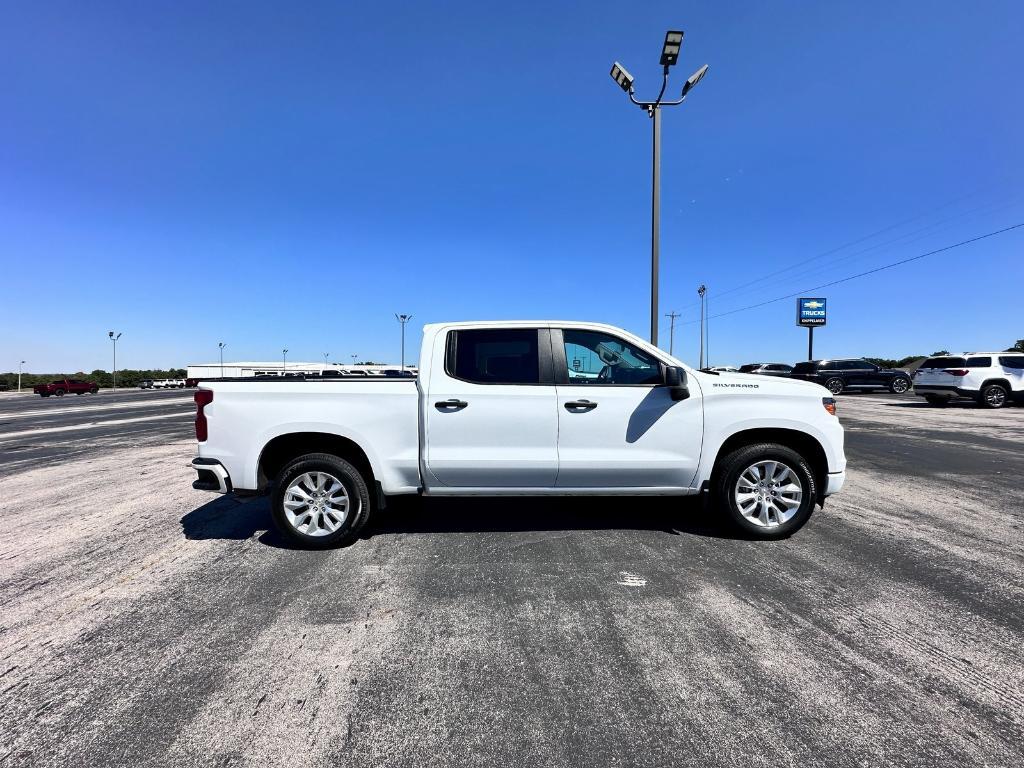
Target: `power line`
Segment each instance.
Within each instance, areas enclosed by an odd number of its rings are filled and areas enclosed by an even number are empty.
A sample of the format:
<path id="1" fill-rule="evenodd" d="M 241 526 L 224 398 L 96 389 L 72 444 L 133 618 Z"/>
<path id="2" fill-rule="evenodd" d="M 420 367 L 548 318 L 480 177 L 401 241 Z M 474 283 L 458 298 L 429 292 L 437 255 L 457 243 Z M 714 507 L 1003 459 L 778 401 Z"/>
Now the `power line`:
<path id="1" fill-rule="evenodd" d="M 805 267 L 816 261 L 872 239 L 880 235 L 924 218 L 954 204 L 978 196 L 977 191 L 954 199 L 920 214 L 882 228 L 871 233 L 766 274 L 761 277 L 717 293 L 718 298 L 738 292 L 751 293 L 751 290 L 744 290 L 761 284 L 771 278 L 801 267 Z M 888 246 L 898 243 L 902 240 L 974 214 L 993 207 L 992 212 L 1008 207 L 1017 201 L 1004 202 L 1001 206 L 996 200 L 969 210 L 942 218 L 911 232 L 898 235 L 893 238 L 842 256 L 789 277 L 788 279 L 828 269 L 844 261 L 879 249 L 886 250 Z M 913 238 L 910 242 L 924 238 L 925 236 Z M 698 301 L 685 307 L 696 306 Z"/>
<path id="2" fill-rule="evenodd" d="M 990 232 L 937 249 L 843 278 L 764 301 L 718 314 L 711 318 L 718 318 L 753 309 L 850 281 L 865 276 L 889 269 L 918 260 L 1017 229 L 1024 226 L 1024 221 L 1001 229 Z M 681 324 L 692 324 L 699 321 L 689 321 Z"/>

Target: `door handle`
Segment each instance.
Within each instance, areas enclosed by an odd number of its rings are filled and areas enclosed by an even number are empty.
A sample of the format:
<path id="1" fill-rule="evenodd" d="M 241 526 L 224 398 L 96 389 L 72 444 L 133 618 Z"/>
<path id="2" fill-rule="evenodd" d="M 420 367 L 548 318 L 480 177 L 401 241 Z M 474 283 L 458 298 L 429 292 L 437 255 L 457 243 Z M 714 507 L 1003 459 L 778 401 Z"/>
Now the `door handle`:
<path id="1" fill-rule="evenodd" d="M 442 410 L 460 410 L 466 408 L 469 402 L 453 398 L 448 400 L 435 402 L 435 408 Z"/>
<path id="2" fill-rule="evenodd" d="M 590 411 L 596 408 L 598 404 L 596 402 L 592 402 L 588 400 L 579 400 L 577 401 L 570 401 L 565 403 L 564 406 L 567 410 L 573 411 L 580 410 Z"/>

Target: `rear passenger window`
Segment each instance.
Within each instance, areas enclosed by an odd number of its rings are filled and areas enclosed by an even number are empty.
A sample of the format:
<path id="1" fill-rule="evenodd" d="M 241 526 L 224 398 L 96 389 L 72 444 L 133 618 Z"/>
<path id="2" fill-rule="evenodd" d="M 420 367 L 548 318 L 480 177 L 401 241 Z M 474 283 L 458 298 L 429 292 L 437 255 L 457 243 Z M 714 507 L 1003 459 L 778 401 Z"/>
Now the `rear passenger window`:
<path id="1" fill-rule="evenodd" d="M 534 329 L 471 329 L 451 332 L 446 363 L 446 373 L 456 378 L 471 382 L 485 384 L 539 384 L 538 330 Z"/>
<path id="2" fill-rule="evenodd" d="M 939 357 L 935 358 L 931 358 L 922 363 L 920 368 L 924 369 L 928 368 L 933 369 L 960 368 L 966 367 L 966 362 L 964 358 L 960 357 Z"/>
<path id="3" fill-rule="evenodd" d="M 1024 355 L 1010 355 L 1008 356 L 1000 356 L 999 361 L 1002 366 L 1015 369 L 1024 369 Z"/>
<path id="4" fill-rule="evenodd" d="M 991 357 L 975 357 L 966 359 L 966 368 L 986 368 L 991 367 L 992 363 Z"/>

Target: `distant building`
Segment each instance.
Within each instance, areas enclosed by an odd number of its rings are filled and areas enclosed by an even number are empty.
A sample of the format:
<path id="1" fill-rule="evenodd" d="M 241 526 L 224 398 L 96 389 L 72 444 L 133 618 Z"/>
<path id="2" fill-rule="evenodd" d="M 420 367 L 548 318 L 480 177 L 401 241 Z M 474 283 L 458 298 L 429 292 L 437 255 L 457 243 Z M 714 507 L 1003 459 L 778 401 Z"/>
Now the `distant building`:
<path id="1" fill-rule="evenodd" d="M 281 361 L 271 362 L 226 362 L 222 365 L 218 363 L 195 364 L 187 366 L 187 378 L 194 379 L 235 378 L 263 376 L 323 376 L 327 377 L 350 375 L 385 376 L 387 371 L 398 373 L 401 369 L 401 365 L 346 365 L 331 363 L 288 362 L 283 366 Z M 414 374 L 418 373 L 417 366 L 407 365 L 406 370 Z"/>

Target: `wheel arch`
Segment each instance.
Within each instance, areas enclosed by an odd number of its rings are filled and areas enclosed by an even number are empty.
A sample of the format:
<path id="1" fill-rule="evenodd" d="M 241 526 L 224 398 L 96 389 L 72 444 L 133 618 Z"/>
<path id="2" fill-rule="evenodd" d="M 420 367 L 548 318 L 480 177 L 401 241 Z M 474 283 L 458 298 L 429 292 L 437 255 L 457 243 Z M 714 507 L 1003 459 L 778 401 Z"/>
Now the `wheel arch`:
<path id="1" fill-rule="evenodd" d="M 797 452 L 807 461 L 814 475 L 817 496 L 819 503 L 823 498 L 822 494 L 826 486 L 828 477 L 828 461 L 823 445 L 812 435 L 798 430 L 778 427 L 763 427 L 743 430 L 730 435 L 721 445 L 716 456 L 712 471 L 712 483 L 716 480 L 724 458 L 740 448 L 761 443 L 774 443 L 785 446 Z"/>
<path id="2" fill-rule="evenodd" d="M 284 467 L 290 462 L 300 456 L 312 453 L 327 453 L 343 459 L 357 467 L 363 475 L 368 487 L 374 488 L 375 476 L 372 465 L 365 451 L 353 440 L 336 434 L 306 431 L 283 434 L 272 439 L 265 445 L 260 454 L 257 465 L 257 483 L 259 491 L 265 490 Z"/>

